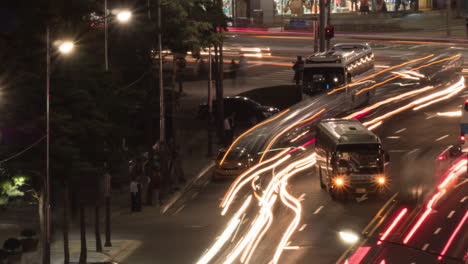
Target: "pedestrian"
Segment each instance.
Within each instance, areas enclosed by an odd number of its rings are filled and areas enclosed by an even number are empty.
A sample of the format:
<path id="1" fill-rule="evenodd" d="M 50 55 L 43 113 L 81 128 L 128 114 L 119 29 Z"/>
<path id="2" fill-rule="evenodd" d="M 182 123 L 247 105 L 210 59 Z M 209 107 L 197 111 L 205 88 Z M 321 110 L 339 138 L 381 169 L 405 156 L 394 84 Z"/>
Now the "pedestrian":
<path id="1" fill-rule="evenodd" d="M 138 183 L 136 180 L 136 178 L 132 178 L 130 184 L 131 203 L 131 212 L 137 212 L 138 210 Z"/>
<path id="2" fill-rule="evenodd" d="M 176 63 L 177 67 L 176 78 L 178 83 L 179 89 L 179 93 L 180 95 L 184 95 L 183 90 L 183 77 L 184 71 L 186 67 L 186 59 L 182 57 L 181 57 L 177 59 Z"/>
<path id="3" fill-rule="evenodd" d="M 351 11 L 356 12 L 358 11 L 357 0 L 351 0 Z"/>
<path id="4" fill-rule="evenodd" d="M 234 131 L 234 118 L 235 114 L 233 112 L 232 114 L 225 118 L 224 121 L 225 139 L 225 146 L 227 146 L 231 144 L 233 139 Z"/>
<path id="5" fill-rule="evenodd" d="M 242 54 L 241 54 L 239 59 L 238 70 L 239 74 L 244 74 L 245 71 L 247 67 L 247 63 L 244 55 Z"/>
<path id="6" fill-rule="evenodd" d="M 230 71 L 232 79 L 235 79 L 236 77 L 237 72 L 238 68 L 238 63 L 237 65 L 234 59 L 232 59 L 230 65 Z"/>
<path id="7" fill-rule="evenodd" d="M 370 10 L 369 5 L 369 0 L 360 0 L 360 6 L 359 11 L 362 13 L 368 14 Z"/>
<path id="8" fill-rule="evenodd" d="M 132 197 L 135 198 L 135 211 L 141 211 L 142 191 L 142 187 L 141 182 L 144 176 L 143 163 L 142 159 L 139 157 L 137 157 L 132 168 L 131 169 L 131 180 L 135 182 L 133 185 L 133 190 L 131 187 Z M 132 188 L 132 184 L 131 182 L 131 186 Z M 135 186 L 136 183 L 136 188 Z"/>
<path id="9" fill-rule="evenodd" d="M 294 71 L 294 80 L 297 86 L 298 85 L 299 85 L 302 80 L 304 68 L 304 61 L 302 60 L 302 56 L 297 56 L 297 59 L 292 68 Z"/>
<path id="10" fill-rule="evenodd" d="M 395 3 L 395 11 L 399 11 L 400 5 L 403 5 L 403 10 L 406 10 L 406 0 L 396 0 Z"/>

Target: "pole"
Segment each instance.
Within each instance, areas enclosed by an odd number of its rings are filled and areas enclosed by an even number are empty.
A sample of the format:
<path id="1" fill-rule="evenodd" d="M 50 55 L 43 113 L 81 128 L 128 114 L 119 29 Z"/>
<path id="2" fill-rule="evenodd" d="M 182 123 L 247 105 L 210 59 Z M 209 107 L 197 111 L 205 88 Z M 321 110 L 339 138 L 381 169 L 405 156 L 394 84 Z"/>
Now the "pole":
<path id="1" fill-rule="evenodd" d="M 111 218 L 110 220 L 111 212 L 110 213 L 111 205 L 111 176 L 109 172 L 106 172 L 105 177 L 105 188 L 106 186 L 105 193 L 105 205 L 106 209 L 105 216 L 105 221 L 106 225 L 105 230 L 105 247 L 110 247 L 112 246 L 111 239 Z"/>
<path id="2" fill-rule="evenodd" d="M 325 50 L 325 21 L 326 23 L 325 16 L 325 4 L 323 0 L 320 0 L 319 3 L 319 13 L 319 30 L 318 34 L 319 34 L 320 52 L 324 52 Z"/>
<path id="3" fill-rule="evenodd" d="M 282 24 L 281 28 L 283 32 L 284 30 L 284 0 L 281 0 L 281 26 Z"/>
<path id="4" fill-rule="evenodd" d="M 164 99 L 163 78 L 163 72 L 162 51 L 162 36 L 161 29 L 162 31 L 161 9 L 161 0 L 157 0 L 158 16 L 158 40 L 159 62 L 159 78 L 160 100 L 160 143 L 163 143 L 165 140 L 165 118 Z"/>
<path id="5" fill-rule="evenodd" d="M 208 55 L 209 60 L 209 64 L 208 83 L 208 104 L 209 116 L 211 117 L 212 112 L 213 108 L 212 103 L 212 60 L 211 49 L 211 45 L 209 48 L 209 57 Z"/>
<path id="6" fill-rule="evenodd" d="M 450 20 L 449 22 L 451 15 L 451 0 L 448 0 L 446 6 L 447 10 L 446 11 L 446 29 L 447 37 L 450 37 L 451 35 L 450 24 Z"/>
<path id="7" fill-rule="evenodd" d="M 109 70 L 108 57 L 108 17 L 107 19 L 108 13 L 107 0 L 105 0 L 104 3 L 104 31 L 105 39 L 104 43 L 105 49 L 105 71 L 107 71 Z"/>
<path id="8" fill-rule="evenodd" d="M 50 68 L 50 29 L 47 25 L 46 34 L 46 173 L 44 183 L 44 194 L 43 205 L 44 223 L 43 232 L 44 230 L 43 239 L 43 256 L 42 264 L 50 264 L 50 193 L 49 191 L 50 185 L 49 181 L 50 177 L 49 172 L 50 142 L 50 77 L 51 73 Z"/>
<path id="9" fill-rule="evenodd" d="M 331 0 L 328 0 L 326 5 L 327 13 L 326 21 L 327 21 L 326 25 L 329 26 L 331 25 Z M 328 51 L 330 48 L 330 40 L 329 38 L 326 42 L 326 50 Z"/>

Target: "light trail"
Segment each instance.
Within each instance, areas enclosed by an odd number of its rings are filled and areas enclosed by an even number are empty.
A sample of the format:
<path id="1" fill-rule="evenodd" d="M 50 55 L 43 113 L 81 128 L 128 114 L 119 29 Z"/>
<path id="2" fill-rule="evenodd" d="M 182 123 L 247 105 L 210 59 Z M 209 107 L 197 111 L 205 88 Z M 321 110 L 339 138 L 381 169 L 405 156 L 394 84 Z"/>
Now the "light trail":
<path id="1" fill-rule="evenodd" d="M 415 68 L 410 69 L 409 71 L 414 71 L 431 66 L 442 62 L 456 58 L 462 56 L 459 54 L 448 58 L 446 58 L 442 59 L 429 63 L 423 65 Z M 358 95 L 364 92 L 375 88 L 376 86 L 377 88 L 377 84 L 370 87 L 359 90 L 359 91 L 355 94 Z M 393 80 L 399 77 L 397 76 L 395 77 L 390 78 L 380 83 L 378 85 L 386 83 L 390 80 Z"/>
<path id="2" fill-rule="evenodd" d="M 357 119 L 369 113 L 373 110 L 383 105 L 396 101 L 403 99 L 403 98 L 411 96 L 425 92 L 434 88 L 434 86 L 426 86 L 426 87 L 412 91 L 401 94 L 400 95 L 389 98 L 374 104 L 374 105 L 367 107 L 362 110 L 356 112 L 343 118 L 345 119 Z"/>
<path id="3" fill-rule="evenodd" d="M 455 117 L 458 117 L 462 115 L 461 111 L 454 111 L 452 112 L 437 112 L 437 116 Z"/>
<path id="4" fill-rule="evenodd" d="M 409 241 L 427 218 L 432 211 L 432 205 L 441 194 L 441 192 L 437 192 L 431 199 L 428 203 L 424 212 L 410 231 L 407 235 L 403 241 L 403 244 L 407 244 Z"/>
<path id="5" fill-rule="evenodd" d="M 465 171 L 466 171 L 467 167 L 468 160 L 466 159 L 462 159 L 449 169 L 449 173 L 448 174 L 444 179 L 438 186 L 438 189 L 441 190 L 445 189 L 450 182 L 451 182 L 461 174 Z"/>
<path id="6" fill-rule="evenodd" d="M 435 93 L 416 100 L 402 107 L 396 109 L 374 119 L 370 121 L 363 123 L 365 126 L 369 126 L 384 120 L 394 115 L 413 107 L 416 107 L 422 103 L 424 107 L 430 104 L 438 102 L 440 98 L 436 98 L 437 96 L 446 95 L 442 99 L 447 99 L 455 95 L 463 90 L 465 86 L 464 81 L 464 77 L 461 77 L 460 81 L 440 92 Z"/>
<path id="7" fill-rule="evenodd" d="M 417 107 L 413 108 L 414 111 L 418 110 L 433 104 L 450 98 L 462 91 L 465 87 L 465 81 L 464 77 L 461 77 L 461 79 L 459 82 L 452 86 L 448 89 L 444 91 L 439 92 L 427 97 L 421 99 L 428 101 L 426 100 L 432 100 L 430 101 Z M 446 95 L 436 99 L 432 99 L 434 98 L 442 95 Z"/>
<path id="8" fill-rule="evenodd" d="M 237 193 L 237 191 L 234 191 L 242 180 L 244 178 L 250 173 L 259 167 L 259 166 L 264 165 L 277 159 L 284 154 L 285 151 L 283 151 L 262 163 L 258 163 L 242 174 L 238 177 L 236 179 L 231 185 L 227 192 L 226 193 L 220 205 L 222 208 L 226 206 L 227 202 L 230 198 L 229 197 L 234 194 L 232 193 Z"/>
<path id="9" fill-rule="evenodd" d="M 291 129 L 299 125 L 310 121 L 314 119 L 321 114 L 327 109 L 324 108 L 310 117 L 307 118 L 303 120 L 298 121 L 289 126 L 285 129 L 283 130 L 279 133 L 272 139 L 264 150 L 259 162 L 261 162 L 268 151 L 276 141 L 276 140 Z"/>
<path id="10" fill-rule="evenodd" d="M 377 245 L 381 245 L 383 240 L 384 242 L 390 233 L 396 226 L 401 220 L 404 217 L 408 210 L 407 208 L 403 208 L 391 224 L 380 238 L 378 242 L 377 241 Z"/>
<path id="11" fill-rule="evenodd" d="M 237 144 L 238 141 L 246 135 L 257 128 L 273 121 L 277 119 L 290 111 L 291 110 L 287 109 L 281 113 L 277 114 L 277 115 L 258 124 L 249 129 L 243 133 L 238 137 L 233 142 L 228 149 L 220 162 L 220 165 L 222 165 L 235 144 Z"/>
<path id="12" fill-rule="evenodd" d="M 213 258 L 220 250 L 235 231 L 241 222 L 240 217 L 246 210 L 250 204 L 252 200 L 252 195 L 250 195 L 244 202 L 243 204 L 236 214 L 231 220 L 228 225 L 228 226 L 215 243 L 201 258 L 196 264 L 206 264 L 210 262 Z"/>
<path id="13" fill-rule="evenodd" d="M 392 70 L 406 65 L 409 64 L 433 57 L 434 55 L 435 54 L 430 54 L 430 55 L 416 59 L 405 62 L 401 64 L 386 68 L 374 74 L 368 76 L 364 78 L 359 80 L 359 82 L 365 81 L 375 77 L 379 75 Z M 350 86 L 348 85 L 345 85 L 326 94 L 330 95 L 341 90 L 345 89 Z"/>
<path id="14" fill-rule="evenodd" d="M 450 237 L 440 254 L 441 256 L 438 257 L 439 262 L 443 258 L 453 242 L 454 239 L 457 235 L 462 227 L 465 223 L 468 217 L 468 211 L 467 209 L 464 216 L 457 226 L 453 232 Z"/>
<path id="15" fill-rule="evenodd" d="M 301 219 L 302 209 L 300 201 L 289 193 L 286 189 L 287 184 L 287 180 L 292 176 L 298 172 L 309 168 L 316 163 L 315 158 L 315 152 L 313 155 L 313 161 L 307 164 L 305 164 L 301 167 L 297 169 L 292 173 L 288 175 L 282 180 L 280 192 L 280 197 L 283 203 L 289 207 L 289 208 L 295 212 L 295 216 L 293 220 L 284 234 L 282 239 L 278 246 L 274 256 L 271 263 L 278 263 L 280 257 L 286 246 L 287 241 L 291 238 L 292 234 L 296 231 Z"/>
<path id="16" fill-rule="evenodd" d="M 271 165 L 256 172 L 238 184 L 231 194 L 227 200 L 221 213 L 221 215 L 225 215 L 229 209 L 230 206 L 236 195 L 243 186 L 249 182 L 258 175 L 275 167 L 281 164 L 291 157 L 289 154 L 281 159 L 277 162 Z"/>
<path id="17" fill-rule="evenodd" d="M 378 122 L 368 127 L 369 130 L 372 130 L 380 126 L 380 124 L 381 126 L 383 122 L 381 121 Z"/>

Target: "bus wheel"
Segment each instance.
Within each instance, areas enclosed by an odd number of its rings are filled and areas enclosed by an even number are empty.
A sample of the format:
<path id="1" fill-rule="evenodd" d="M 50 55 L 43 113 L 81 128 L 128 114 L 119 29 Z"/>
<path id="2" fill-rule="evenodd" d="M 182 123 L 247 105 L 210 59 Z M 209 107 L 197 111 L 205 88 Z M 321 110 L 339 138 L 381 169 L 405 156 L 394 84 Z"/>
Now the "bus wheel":
<path id="1" fill-rule="evenodd" d="M 318 169 L 319 178 L 320 184 L 321 189 L 325 189 L 326 187 L 324 183 L 323 184 L 322 173 L 321 167 L 317 167 Z"/>

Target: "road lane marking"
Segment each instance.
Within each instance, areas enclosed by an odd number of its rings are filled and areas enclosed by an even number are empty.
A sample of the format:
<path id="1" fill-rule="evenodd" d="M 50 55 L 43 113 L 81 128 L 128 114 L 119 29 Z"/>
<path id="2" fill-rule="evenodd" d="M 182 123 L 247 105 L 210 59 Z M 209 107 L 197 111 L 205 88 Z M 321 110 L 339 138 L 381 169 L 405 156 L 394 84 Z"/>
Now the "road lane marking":
<path id="1" fill-rule="evenodd" d="M 417 149 L 414 149 L 408 152 L 408 155 L 410 155 L 420 150 L 416 148 Z"/>
<path id="2" fill-rule="evenodd" d="M 407 128 L 403 128 L 395 132 L 397 134 L 402 132 L 406 130 L 407 130 Z"/>
<path id="3" fill-rule="evenodd" d="M 429 244 L 425 244 L 422 248 L 423 252 L 424 251 L 428 248 Z"/>
<path id="4" fill-rule="evenodd" d="M 433 234 L 436 235 L 443 229 L 439 227 L 439 228 L 436 229 Z"/>
<path id="5" fill-rule="evenodd" d="M 379 222 L 381 223 L 384 219 L 381 215 L 390 205 L 393 201 L 394 202 L 396 197 L 398 196 L 399 192 L 395 192 L 380 209 L 374 217 L 363 230 L 361 233 L 363 234 L 367 234 L 372 237 L 373 232 L 372 230 L 369 234 L 368 230 L 378 219 L 382 220 Z M 361 243 L 358 245 L 353 245 L 349 246 L 345 252 L 344 252 L 336 262 L 337 263 L 343 263 L 345 259 L 351 251 L 352 250 L 359 247 L 364 245 L 367 241 L 369 239 L 363 239 Z M 380 224 L 379 224 L 373 229 L 375 230 Z M 390 207 L 394 208 L 393 207 L 394 205 Z"/>
<path id="6" fill-rule="evenodd" d="M 390 150 L 387 152 L 395 152 L 396 153 L 407 152 L 407 150 Z"/>
<path id="7" fill-rule="evenodd" d="M 429 116 L 425 118 L 426 120 L 431 119 L 435 117 L 436 117 L 436 115 L 433 115 Z"/>
<path id="8" fill-rule="evenodd" d="M 200 192 L 195 192 L 192 196 L 191 198 L 194 199 L 199 193 Z"/>
<path id="9" fill-rule="evenodd" d="M 306 194 L 304 193 L 302 193 L 300 197 L 298 199 L 299 201 L 303 201 Z"/>
<path id="10" fill-rule="evenodd" d="M 307 224 L 304 224 L 300 227 L 299 232 L 300 232 L 304 230 L 306 228 Z"/>
<path id="11" fill-rule="evenodd" d="M 467 199 L 468 199 L 468 196 L 466 196 L 459 201 L 462 203 Z"/>
<path id="12" fill-rule="evenodd" d="M 447 218 L 451 218 L 455 212 L 456 211 L 451 211 L 447 217 Z"/>
<path id="13" fill-rule="evenodd" d="M 176 215 L 177 214 L 184 209 L 185 205 L 186 204 L 183 205 L 178 209 L 177 210 L 173 215 Z"/>
<path id="14" fill-rule="evenodd" d="M 448 133 L 447 135 L 445 135 L 436 139 L 435 141 L 439 141 L 448 137 L 449 137 Z"/>
<path id="15" fill-rule="evenodd" d="M 398 139 L 401 137 L 399 136 L 389 136 L 386 138 L 391 139 Z"/>
<path id="16" fill-rule="evenodd" d="M 313 214 L 317 214 L 322 210 L 324 206 L 321 206 L 315 210 Z"/>

